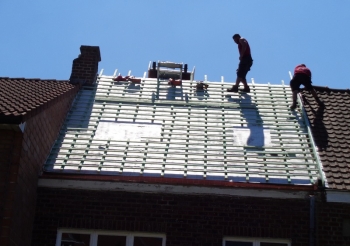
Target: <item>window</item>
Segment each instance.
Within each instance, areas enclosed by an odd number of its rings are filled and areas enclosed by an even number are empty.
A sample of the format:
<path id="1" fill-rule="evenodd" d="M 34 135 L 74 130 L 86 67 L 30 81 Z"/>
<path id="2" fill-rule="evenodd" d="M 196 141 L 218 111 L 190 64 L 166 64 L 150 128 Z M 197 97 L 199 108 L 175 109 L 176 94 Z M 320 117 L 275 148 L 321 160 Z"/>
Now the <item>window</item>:
<path id="1" fill-rule="evenodd" d="M 223 242 L 223 246 L 291 246 L 290 242 L 289 240 L 281 239 L 275 239 L 255 238 L 232 238 L 226 237 L 228 238 L 224 238 Z"/>
<path id="2" fill-rule="evenodd" d="M 109 245 L 118 246 L 165 246 L 165 235 L 161 234 L 142 233 L 122 232 L 101 231 L 83 230 L 79 230 L 60 229 L 58 232 L 56 242 L 56 246 L 111 246 Z"/>

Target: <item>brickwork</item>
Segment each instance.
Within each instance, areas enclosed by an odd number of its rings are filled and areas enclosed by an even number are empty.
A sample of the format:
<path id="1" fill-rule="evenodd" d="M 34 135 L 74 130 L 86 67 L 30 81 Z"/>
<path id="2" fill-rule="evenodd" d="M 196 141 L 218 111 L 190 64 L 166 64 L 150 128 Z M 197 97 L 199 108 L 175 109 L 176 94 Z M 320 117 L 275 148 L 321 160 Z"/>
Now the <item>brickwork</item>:
<path id="1" fill-rule="evenodd" d="M 80 49 L 81 53 L 78 58 L 74 59 L 73 61 L 72 68 L 72 72 L 70 78 L 70 82 L 73 84 L 85 84 L 90 85 L 94 83 L 95 83 L 96 77 L 98 70 L 98 64 L 100 60 L 101 62 L 100 50 L 98 46 L 81 46 Z"/>
<path id="2" fill-rule="evenodd" d="M 343 226 L 344 220 L 350 220 L 350 204 L 334 203 L 318 203 L 316 209 L 317 236 L 318 245 L 329 245 L 350 246 L 350 236 L 343 236 Z"/>
<path id="3" fill-rule="evenodd" d="M 15 131 L 4 130 L 0 130 L 0 136 L 1 134 L 0 143 L 0 218 L 2 218 L 4 206 L 4 200 L 5 192 L 7 191 L 7 187 L 9 176 L 9 172 L 11 160 L 12 155 L 11 154 L 14 147 L 13 145 L 15 137 L 16 136 Z"/>
<path id="4" fill-rule="evenodd" d="M 309 239 L 309 202 L 308 198 L 299 200 L 254 198 L 192 195 L 154 194 L 108 191 L 54 189 L 39 187 L 35 221 L 32 245 L 54 245 L 58 228 L 92 229 L 166 233 L 167 246 L 184 245 L 222 245 L 223 236 L 260 237 L 266 237 L 292 239 L 292 246 L 308 245 Z"/>
<path id="5" fill-rule="evenodd" d="M 38 177 L 41 172 L 43 164 L 49 153 L 51 147 L 58 135 L 59 130 L 67 113 L 75 94 L 68 94 L 69 97 L 58 102 L 42 112 L 38 115 L 26 121 L 26 124 L 24 133 L 10 131 L 6 132 L 7 138 L 1 138 L 1 145 L 4 149 L 1 149 L 1 169 L 7 178 L 2 186 L 2 191 L 4 204 L 2 206 L 3 213 L 0 231 L 1 232 L 0 245 L 30 245 L 36 201 L 36 193 Z"/>
<path id="6" fill-rule="evenodd" d="M 17 175 L 19 163 L 19 159 L 21 147 L 22 137 L 22 133 L 12 130 L 0 130 L 0 195 L 0 245 L 8 245 L 11 221 L 13 203 L 15 198 L 14 195 L 16 192 L 16 187 L 15 183 L 17 179 Z"/>

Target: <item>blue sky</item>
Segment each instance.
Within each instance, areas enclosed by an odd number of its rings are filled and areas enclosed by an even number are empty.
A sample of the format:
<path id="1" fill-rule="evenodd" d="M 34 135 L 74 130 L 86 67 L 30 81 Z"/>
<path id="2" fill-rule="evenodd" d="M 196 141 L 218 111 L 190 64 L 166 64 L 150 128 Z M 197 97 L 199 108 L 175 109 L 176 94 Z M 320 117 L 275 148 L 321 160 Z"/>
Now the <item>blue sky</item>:
<path id="1" fill-rule="evenodd" d="M 254 61 L 253 69 L 248 73 L 247 78 L 253 78 L 258 83 L 281 83 L 281 79 L 289 83 L 288 71 L 293 71 L 296 64 L 305 63 L 313 71 L 313 84 L 342 89 L 349 88 L 350 52 L 350 13 L 350 1 L 344 0 L 333 1 L 317 0 L 218 0 L 214 1 L 186 0 L 169 1 L 165 0 L 115 0 L 91 1 L 87 0 L 57 1 L 38 0 L 32 1 L 0 0 L 0 24 L 1 36 L 0 59 L 0 76 L 51 79 L 68 79 L 71 71 L 72 60 L 78 56 L 80 45 L 92 45 L 100 47 L 102 60 L 99 65 L 99 71 L 103 68 L 105 75 L 112 75 L 116 68 L 124 75 L 131 69 L 134 76 L 142 76 L 147 69 L 149 61 L 164 60 L 187 63 L 190 69 L 196 67 L 195 79 L 202 80 L 206 74 L 209 81 L 220 81 L 220 77 L 224 76 L 226 81 L 234 81 L 236 77 L 235 71 L 238 63 L 238 55 L 237 46 L 231 38 L 234 33 L 239 33 L 249 41 Z"/>

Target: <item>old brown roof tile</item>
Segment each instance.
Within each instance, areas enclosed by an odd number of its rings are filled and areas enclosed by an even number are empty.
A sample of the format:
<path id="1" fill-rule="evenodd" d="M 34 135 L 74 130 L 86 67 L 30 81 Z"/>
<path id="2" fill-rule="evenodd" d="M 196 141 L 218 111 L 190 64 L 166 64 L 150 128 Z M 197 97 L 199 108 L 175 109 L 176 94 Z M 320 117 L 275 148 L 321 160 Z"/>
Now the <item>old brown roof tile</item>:
<path id="1" fill-rule="evenodd" d="M 345 190 L 350 190 L 350 106 L 350 90 L 346 90 L 332 89 L 324 87 L 315 87 L 315 90 L 324 103 L 324 107 L 319 107 L 315 100 L 309 92 L 302 91 L 302 94 L 307 101 L 304 106 L 310 122 L 315 143 L 319 150 L 319 154 L 327 180 L 329 188 Z"/>
<path id="2" fill-rule="evenodd" d="M 45 80 L 37 79 L 14 78 L 0 77 L 0 123 L 14 124 L 18 124 L 37 114 L 46 108 L 58 98 L 67 94 L 68 93 L 75 93 L 79 88 L 71 84 L 67 80 L 63 81 L 49 79 Z"/>

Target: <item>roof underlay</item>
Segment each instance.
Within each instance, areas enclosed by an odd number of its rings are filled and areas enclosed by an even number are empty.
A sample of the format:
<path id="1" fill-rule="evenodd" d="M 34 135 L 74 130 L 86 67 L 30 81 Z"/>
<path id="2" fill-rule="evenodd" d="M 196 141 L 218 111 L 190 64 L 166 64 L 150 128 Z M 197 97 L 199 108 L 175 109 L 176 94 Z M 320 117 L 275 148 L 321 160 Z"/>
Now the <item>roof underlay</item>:
<path id="1" fill-rule="evenodd" d="M 251 93 L 231 93 L 225 92 L 233 83 L 215 82 L 208 82 L 209 86 L 208 91 L 195 91 L 196 81 L 184 80 L 182 86 L 170 87 L 165 80 L 157 84 L 157 79 L 143 78 L 140 84 L 113 81 L 113 76 L 99 75 L 96 87 L 84 87 L 78 94 L 57 140 L 45 165 L 46 172 L 58 172 L 95 175 L 169 177 L 171 178 L 213 180 L 235 182 L 290 184 L 310 185 L 316 181 L 320 170 L 307 126 L 300 111 L 290 111 L 289 106 L 291 98 L 289 85 L 251 84 Z"/>

